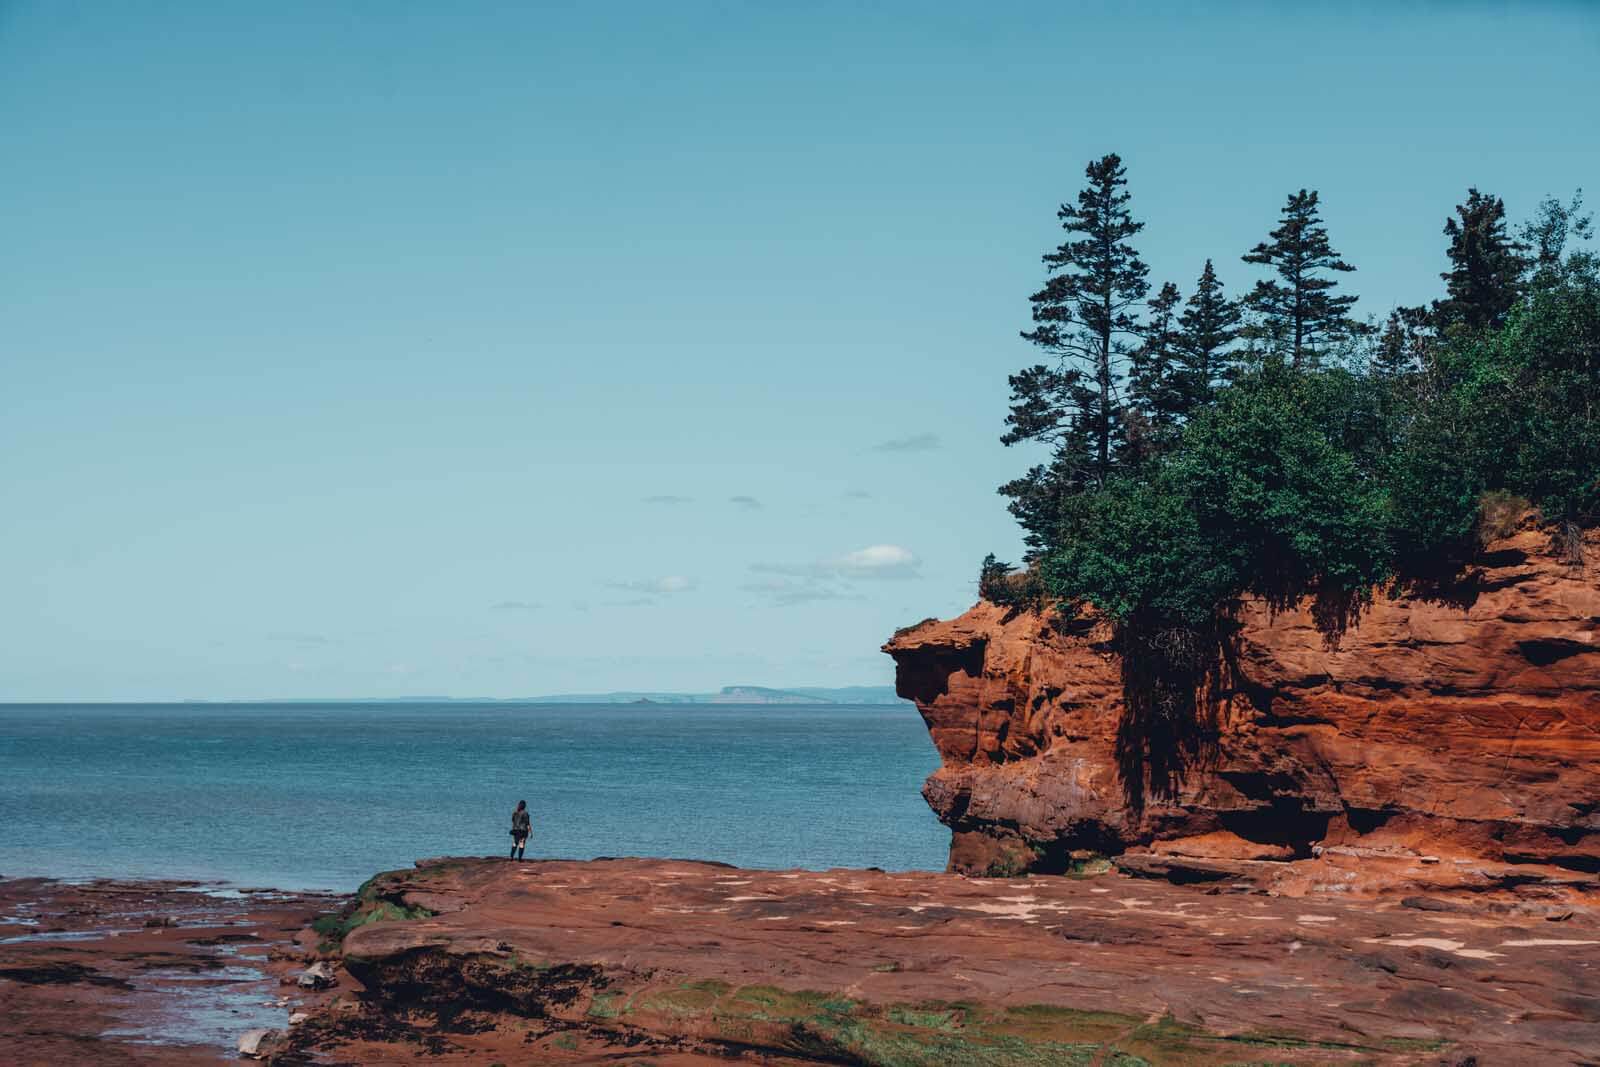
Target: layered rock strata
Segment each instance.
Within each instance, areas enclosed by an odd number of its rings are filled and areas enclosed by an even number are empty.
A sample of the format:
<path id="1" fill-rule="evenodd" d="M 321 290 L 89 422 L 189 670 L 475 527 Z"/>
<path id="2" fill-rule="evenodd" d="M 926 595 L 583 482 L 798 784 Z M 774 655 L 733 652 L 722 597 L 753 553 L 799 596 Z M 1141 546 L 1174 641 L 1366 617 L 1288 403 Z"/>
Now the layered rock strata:
<path id="1" fill-rule="evenodd" d="M 1310 603 L 1276 611 L 1257 601 L 1242 605 L 1237 634 L 1220 647 L 1216 669 L 1192 708 L 1147 708 L 1133 689 L 1115 628 L 1103 620 L 1015 612 L 983 602 L 954 620 L 927 622 L 898 633 L 884 648 L 896 660 L 898 692 L 918 705 L 942 760 L 923 794 L 953 833 L 950 868 L 968 873 L 1064 870 L 1085 853 L 1146 853 L 1140 862 L 1204 878 L 1208 861 L 1297 859 L 1335 849 L 1365 855 L 1481 860 L 1460 875 L 1470 889 L 1538 882 L 1594 883 L 1600 862 L 1600 541 L 1592 530 L 1583 545 L 1588 564 L 1572 564 L 1552 553 L 1548 534 L 1529 526 L 1490 545 L 1473 567 L 1447 585 L 1380 593 L 1344 632 L 1333 636 Z"/>

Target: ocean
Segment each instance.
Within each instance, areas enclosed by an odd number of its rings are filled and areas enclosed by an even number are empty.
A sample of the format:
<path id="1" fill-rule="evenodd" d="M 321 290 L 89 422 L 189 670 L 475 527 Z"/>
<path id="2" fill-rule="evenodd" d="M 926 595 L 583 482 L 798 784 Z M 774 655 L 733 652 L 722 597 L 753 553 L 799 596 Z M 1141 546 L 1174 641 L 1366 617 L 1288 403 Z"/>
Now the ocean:
<path id="1" fill-rule="evenodd" d="M 939 759 L 912 706 L 430 704 L 408 703 L 0 705 L 0 876 L 199 878 L 246 886 L 349 891 L 374 872 L 432 856 L 505 854 L 515 801 L 527 799 L 535 827 L 528 857 L 648 856 L 705 859 L 768 869 L 878 866 L 890 870 L 943 868 L 948 837 L 919 796 L 920 784 Z"/>

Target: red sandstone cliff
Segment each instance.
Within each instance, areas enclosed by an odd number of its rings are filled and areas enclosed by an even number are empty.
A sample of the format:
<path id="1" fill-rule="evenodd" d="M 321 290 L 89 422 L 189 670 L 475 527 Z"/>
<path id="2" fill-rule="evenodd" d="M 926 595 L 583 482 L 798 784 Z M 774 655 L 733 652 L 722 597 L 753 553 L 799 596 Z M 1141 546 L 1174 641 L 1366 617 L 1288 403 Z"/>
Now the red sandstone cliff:
<path id="1" fill-rule="evenodd" d="M 1130 717 L 1111 626 L 1091 620 L 1066 621 L 980 603 L 960 617 L 902 630 L 884 648 L 897 661 L 897 691 L 917 703 L 944 763 L 925 783 L 924 797 L 953 832 L 950 868 L 967 872 L 1063 869 L 1076 849 L 1232 860 L 1297 858 L 1327 850 L 1498 863 L 1500 886 L 1551 877 L 1592 884 L 1600 862 L 1600 535 L 1588 535 L 1587 566 L 1568 566 L 1551 554 L 1547 535 L 1530 527 L 1494 544 L 1447 594 L 1378 596 L 1332 649 L 1305 608 L 1273 615 L 1260 603 L 1245 604 L 1233 661 L 1191 740 L 1168 765 Z"/>

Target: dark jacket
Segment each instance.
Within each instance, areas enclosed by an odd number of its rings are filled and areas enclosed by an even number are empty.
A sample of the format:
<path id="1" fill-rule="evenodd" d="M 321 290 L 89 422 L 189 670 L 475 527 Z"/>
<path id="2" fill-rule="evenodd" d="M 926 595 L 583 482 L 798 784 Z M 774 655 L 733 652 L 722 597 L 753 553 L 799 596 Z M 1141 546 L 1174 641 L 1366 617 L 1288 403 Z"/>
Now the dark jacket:
<path id="1" fill-rule="evenodd" d="M 531 818 L 526 808 L 514 811 L 512 819 L 512 835 L 519 837 L 524 837 L 529 835 L 531 831 Z"/>

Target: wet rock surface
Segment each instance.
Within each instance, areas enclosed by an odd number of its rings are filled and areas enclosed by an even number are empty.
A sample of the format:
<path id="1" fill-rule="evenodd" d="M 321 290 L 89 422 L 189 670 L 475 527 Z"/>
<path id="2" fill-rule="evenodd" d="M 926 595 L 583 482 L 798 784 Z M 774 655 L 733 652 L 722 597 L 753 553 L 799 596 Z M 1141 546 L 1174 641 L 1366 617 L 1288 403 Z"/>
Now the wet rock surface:
<path id="1" fill-rule="evenodd" d="M 1124 658 L 1116 629 L 1093 616 L 1069 620 L 980 603 L 959 618 L 911 626 L 884 646 L 897 663 L 899 693 L 917 703 L 943 761 L 923 790 L 935 813 L 953 830 L 949 868 L 967 873 L 1068 870 L 1084 853 L 1144 853 L 1143 869 L 1197 881 L 1225 877 L 1230 863 L 1308 859 L 1329 850 L 1410 861 L 1381 868 L 1405 876 L 1425 862 L 1450 869 L 1418 883 L 1450 882 L 1465 889 L 1595 886 L 1600 872 L 1600 562 L 1600 532 L 1588 531 L 1580 566 L 1552 554 L 1548 532 L 1528 526 L 1489 546 L 1474 566 L 1447 582 L 1383 591 L 1342 633 L 1318 604 L 1275 611 L 1256 601 L 1243 605 L 1238 633 L 1218 645 L 1189 701 L 1146 707 L 1143 680 Z"/>
<path id="2" fill-rule="evenodd" d="M 340 980 L 287 1035 L 277 1062 L 428 1063 L 873 1064 L 1463 1064 L 1586 1063 L 1600 1056 L 1600 916 L 1585 902 L 1532 902 L 1504 889 L 1432 898 L 1366 892 L 1359 861 L 1336 854 L 1296 864 L 1244 860 L 1224 878 L 1188 886 L 1109 870 L 1097 876 L 978 879 L 943 873 L 775 872 L 662 860 L 557 861 L 443 860 L 374 878 L 337 928 L 324 922 L 321 949 L 341 964 Z"/>
<path id="3" fill-rule="evenodd" d="M 275 973 L 294 964 L 292 938 L 318 913 L 338 905 L 327 897 L 263 892 L 245 895 L 198 883 L 98 881 L 76 885 L 39 879 L 0 879 L 0 1062 L 10 1067 L 68 1067 L 72 1065 L 183 1065 L 237 1062 L 238 1039 L 248 1029 L 283 1025 L 289 1007 L 280 997 Z"/>

